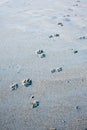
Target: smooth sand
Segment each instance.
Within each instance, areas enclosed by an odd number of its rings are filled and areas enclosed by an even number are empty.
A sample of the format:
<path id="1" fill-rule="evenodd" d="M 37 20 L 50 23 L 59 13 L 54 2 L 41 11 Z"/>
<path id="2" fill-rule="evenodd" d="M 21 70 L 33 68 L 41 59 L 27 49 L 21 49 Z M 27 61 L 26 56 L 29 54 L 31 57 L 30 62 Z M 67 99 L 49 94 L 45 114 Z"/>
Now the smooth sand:
<path id="1" fill-rule="evenodd" d="M 25 0 L 27 1 L 21 0 L 0 0 L 0 130 L 48 130 L 51 128 L 55 128 L 58 130 L 87 130 L 87 38 L 87 4 L 87 0 L 79 0 L 81 1 L 73 0 L 43 0 L 45 1 L 37 0 Z M 27 78 L 32 79 L 32 84 L 28 87 L 22 86 L 22 80 Z M 42 49 L 45 53 L 47 57 L 39 58 L 36 53 L 37 49 Z M 10 87 L 12 83 L 16 83 L 20 86 L 14 91 L 11 91 Z M 35 108 L 32 108 L 32 100 L 38 100 L 40 105 Z M 64 69 L 60 72 L 51 73 L 52 68 L 56 70 L 61 67 Z M 80 39 L 78 38 L 85 36 L 85 39 Z M 54 36 L 59 33 L 59 38 Z M 57 24 L 61 22 L 63 26 Z M 74 51 L 78 51 L 78 53 L 74 54 Z M 54 37 L 49 38 L 50 34 Z"/>

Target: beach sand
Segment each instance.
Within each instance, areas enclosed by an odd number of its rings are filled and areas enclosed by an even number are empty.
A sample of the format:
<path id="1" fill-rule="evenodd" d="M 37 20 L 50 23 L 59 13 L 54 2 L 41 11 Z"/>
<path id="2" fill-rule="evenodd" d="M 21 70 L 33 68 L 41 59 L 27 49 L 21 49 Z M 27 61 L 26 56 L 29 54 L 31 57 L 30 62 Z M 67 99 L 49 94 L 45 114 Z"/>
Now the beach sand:
<path id="1" fill-rule="evenodd" d="M 57 130 L 87 130 L 87 13 L 87 0 L 79 0 L 45 0 L 43 1 L 39 0 L 33 1 L 35 0 L 18 0 L 20 1 L 14 0 L 0 0 L 0 130 L 51 130 L 51 128 L 55 128 Z M 23 80 L 28 78 L 32 80 L 32 84 L 27 87 L 22 84 Z M 37 53 L 38 50 L 43 50 L 45 55 L 44 57 Z M 18 84 L 17 88 L 12 91 L 11 88 L 12 84 L 16 84 L 14 83 Z M 31 102 L 38 101 L 38 104 L 34 109 Z"/>

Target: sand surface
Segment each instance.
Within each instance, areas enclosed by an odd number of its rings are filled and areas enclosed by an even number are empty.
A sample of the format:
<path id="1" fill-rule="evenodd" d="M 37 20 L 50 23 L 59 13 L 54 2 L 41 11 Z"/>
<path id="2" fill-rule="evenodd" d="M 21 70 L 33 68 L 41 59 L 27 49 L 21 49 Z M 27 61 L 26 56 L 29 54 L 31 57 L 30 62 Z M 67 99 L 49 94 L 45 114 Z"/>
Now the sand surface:
<path id="1" fill-rule="evenodd" d="M 31 0 L 0 0 L 0 130 L 50 130 L 50 128 L 56 128 L 56 130 L 87 130 L 87 0 Z M 27 78 L 32 79 L 32 85 L 26 87 L 22 85 L 22 80 Z M 41 58 L 36 54 L 39 49 L 44 51 L 46 57 Z M 32 108 L 32 100 L 38 100 L 40 105 L 35 108 Z M 17 83 L 19 87 L 12 92 L 10 87 L 13 83 Z M 62 71 L 58 72 L 57 69 L 62 67 Z M 57 72 L 51 73 L 51 72 L 54 68 Z M 62 27 L 60 24 L 57 23 L 62 23 Z M 60 36 L 56 36 L 57 33 Z M 73 52 L 77 51 L 77 53 Z"/>

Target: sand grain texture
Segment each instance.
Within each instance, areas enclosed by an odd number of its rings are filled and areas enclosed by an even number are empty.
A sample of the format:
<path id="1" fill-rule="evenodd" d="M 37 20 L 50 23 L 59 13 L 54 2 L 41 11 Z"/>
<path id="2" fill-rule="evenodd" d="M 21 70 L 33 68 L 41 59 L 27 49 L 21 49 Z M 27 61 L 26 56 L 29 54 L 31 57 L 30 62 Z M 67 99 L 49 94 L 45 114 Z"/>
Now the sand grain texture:
<path id="1" fill-rule="evenodd" d="M 0 63 L 0 130 L 49 130 L 52 128 L 59 130 L 87 130 L 87 12 L 87 0 L 82 0 L 79 1 L 75 0 L 43 0 L 45 1 L 37 0 L 25 0 L 27 1 L 22 0 L 16 1 L 18 0 L 0 0 Z M 32 85 L 29 87 L 24 87 L 22 84 L 22 80 L 28 78 L 32 79 Z M 38 58 L 35 50 L 44 50 L 46 57 L 44 58 Z M 14 91 L 10 91 L 9 86 L 13 83 L 18 83 L 18 89 Z M 38 107 L 32 108 L 32 100 L 39 101 Z M 61 68 L 62 67 L 62 71 L 60 72 L 61 69 L 57 72 L 57 68 Z"/>

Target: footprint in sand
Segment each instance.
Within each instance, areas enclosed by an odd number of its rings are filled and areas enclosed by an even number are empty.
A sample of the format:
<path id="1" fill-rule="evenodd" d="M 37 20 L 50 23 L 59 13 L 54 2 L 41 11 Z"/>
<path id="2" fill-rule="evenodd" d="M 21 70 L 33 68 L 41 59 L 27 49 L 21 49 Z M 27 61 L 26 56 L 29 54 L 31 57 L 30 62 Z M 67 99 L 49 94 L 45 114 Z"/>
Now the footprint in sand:
<path id="1" fill-rule="evenodd" d="M 32 103 L 32 108 L 34 108 L 38 107 L 40 103 L 39 102 L 38 100 L 33 100 Z"/>
<path id="2" fill-rule="evenodd" d="M 56 71 L 56 69 L 53 69 L 52 68 L 51 73 L 55 73 Z"/>
<path id="3" fill-rule="evenodd" d="M 22 81 L 22 85 L 24 85 L 26 87 L 30 86 L 31 84 L 32 86 L 32 80 L 28 78 L 29 79 L 25 79 Z"/>
<path id="4" fill-rule="evenodd" d="M 72 5 L 74 6 L 78 6 L 78 4 L 74 4 L 76 5 Z"/>
<path id="5" fill-rule="evenodd" d="M 34 97 L 34 95 L 32 95 L 31 98 L 32 100 Z"/>
<path id="6" fill-rule="evenodd" d="M 46 56 L 46 55 L 43 50 L 40 50 L 36 51 L 36 52 L 39 58 L 45 58 Z"/>
<path id="7" fill-rule="evenodd" d="M 10 88 L 12 91 L 17 90 L 18 89 L 18 85 L 19 84 L 15 83 L 11 85 Z"/>
<path id="8" fill-rule="evenodd" d="M 53 38 L 53 35 L 50 35 L 49 38 Z"/>
<path id="9" fill-rule="evenodd" d="M 60 72 L 64 69 L 61 67 L 56 70 L 59 72 Z"/>
<path id="10" fill-rule="evenodd" d="M 51 73 L 60 72 L 64 69 L 61 67 L 60 68 L 54 69 L 51 70 Z"/>
<path id="11" fill-rule="evenodd" d="M 74 54 L 78 53 L 77 49 L 76 51 L 75 49 Z"/>
<path id="12" fill-rule="evenodd" d="M 87 39 L 87 37 L 83 36 L 82 37 L 78 38 L 82 40 Z"/>
<path id="13" fill-rule="evenodd" d="M 63 23 L 60 22 L 56 25 L 63 26 L 64 26 Z"/>
<path id="14" fill-rule="evenodd" d="M 78 106 L 76 106 L 76 110 L 79 110 L 81 108 Z"/>
<path id="15" fill-rule="evenodd" d="M 50 35 L 49 38 L 57 37 L 61 36 L 58 34 L 53 34 L 55 35 Z"/>
<path id="16" fill-rule="evenodd" d="M 54 34 L 54 37 L 59 37 L 61 35 L 57 34 Z"/>
<path id="17" fill-rule="evenodd" d="M 70 17 L 70 15 L 64 15 L 64 17 Z"/>

